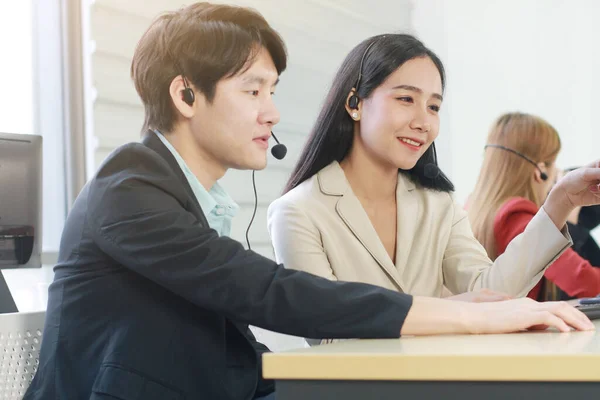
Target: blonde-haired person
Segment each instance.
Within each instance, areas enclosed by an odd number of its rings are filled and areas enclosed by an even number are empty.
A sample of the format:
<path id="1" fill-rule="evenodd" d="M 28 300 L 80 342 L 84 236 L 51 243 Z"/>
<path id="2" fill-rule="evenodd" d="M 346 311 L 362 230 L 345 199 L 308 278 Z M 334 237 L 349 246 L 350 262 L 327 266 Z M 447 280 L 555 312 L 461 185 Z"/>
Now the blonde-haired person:
<path id="1" fill-rule="evenodd" d="M 522 233 L 541 207 L 557 178 L 558 171 L 554 163 L 561 148 L 560 138 L 556 130 L 546 121 L 539 117 L 523 113 L 508 113 L 499 117 L 494 124 L 488 136 L 483 164 L 475 189 L 470 198 L 468 212 L 474 235 L 484 246 L 490 258 L 494 260 L 506 251 L 508 245 L 515 237 Z M 556 299 L 560 290 L 572 297 L 586 297 L 595 296 L 600 293 L 600 269 L 596 268 L 570 248 L 561 255 L 544 273 L 543 279 L 529 292 L 528 296 L 537 300 L 549 300 Z"/>

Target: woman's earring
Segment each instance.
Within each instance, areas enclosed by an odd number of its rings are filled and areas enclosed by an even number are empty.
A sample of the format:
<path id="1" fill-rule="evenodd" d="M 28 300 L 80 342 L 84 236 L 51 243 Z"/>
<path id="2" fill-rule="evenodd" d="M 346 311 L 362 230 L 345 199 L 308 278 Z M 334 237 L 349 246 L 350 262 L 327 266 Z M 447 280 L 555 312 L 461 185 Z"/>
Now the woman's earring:
<path id="1" fill-rule="evenodd" d="M 352 118 L 356 120 L 358 119 L 358 114 L 355 110 L 353 113 L 352 111 Z"/>

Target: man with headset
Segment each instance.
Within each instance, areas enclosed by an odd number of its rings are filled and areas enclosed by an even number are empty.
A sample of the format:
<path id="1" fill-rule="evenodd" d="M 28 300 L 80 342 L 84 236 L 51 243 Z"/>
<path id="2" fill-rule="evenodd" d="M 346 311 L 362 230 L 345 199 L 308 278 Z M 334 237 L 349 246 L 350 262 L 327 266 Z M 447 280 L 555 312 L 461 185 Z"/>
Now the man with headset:
<path id="1" fill-rule="evenodd" d="M 285 44 L 259 13 L 244 8 L 198 3 L 157 18 L 138 43 L 130 71 L 145 108 L 144 141 L 125 145 L 111 154 L 81 192 L 66 220 L 54 282 L 51 286 L 39 369 L 24 399 L 212 399 L 238 399 L 273 398 L 274 383 L 261 378 L 261 354 L 269 350 L 255 340 L 247 324 L 303 337 L 356 338 L 392 338 L 407 334 L 508 332 L 542 324 L 562 328 L 590 329 L 591 323 L 580 313 L 563 304 L 543 305 L 524 299 L 491 306 L 408 296 L 365 284 L 334 282 L 285 268 L 247 249 L 227 236 L 237 206 L 217 182 L 229 168 L 264 169 L 271 129 L 280 119 L 271 97 L 286 62 Z"/>

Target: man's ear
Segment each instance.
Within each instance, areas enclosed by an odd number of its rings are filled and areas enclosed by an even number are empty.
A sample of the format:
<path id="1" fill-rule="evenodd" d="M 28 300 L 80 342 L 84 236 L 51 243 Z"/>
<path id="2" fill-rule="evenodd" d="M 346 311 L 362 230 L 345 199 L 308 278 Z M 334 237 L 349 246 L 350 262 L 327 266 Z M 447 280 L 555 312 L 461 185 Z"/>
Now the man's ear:
<path id="1" fill-rule="evenodd" d="M 170 85 L 169 90 L 172 102 L 179 113 L 185 118 L 192 118 L 195 114 L 195 93 L 194 88 L 187 84 L 183 76 L 179 75 L 173 79 Z"/>

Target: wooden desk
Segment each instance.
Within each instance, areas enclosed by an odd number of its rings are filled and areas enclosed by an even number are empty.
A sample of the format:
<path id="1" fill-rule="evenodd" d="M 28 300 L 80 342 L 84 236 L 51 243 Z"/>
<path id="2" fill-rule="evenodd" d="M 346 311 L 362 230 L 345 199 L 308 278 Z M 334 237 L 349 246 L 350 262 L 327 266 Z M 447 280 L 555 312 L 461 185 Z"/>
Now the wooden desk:
<path id="1" fill-rule="evenodd" d="M 410 399 L 528 399 L 594 399 L 600 397 L 600 320 L 595 322 L 597 331 L 564 333 L 552 332 L 530 332 L 502 335 L 455 335 L 424 337 L 407 337 L 391 340 L 353 340 L 287 352 L 264 355 L 263 376 L 277 381 L 277 400 L 309 400 L 334 399 L 344 400 L 367 399 L 387 400 Z"/>

